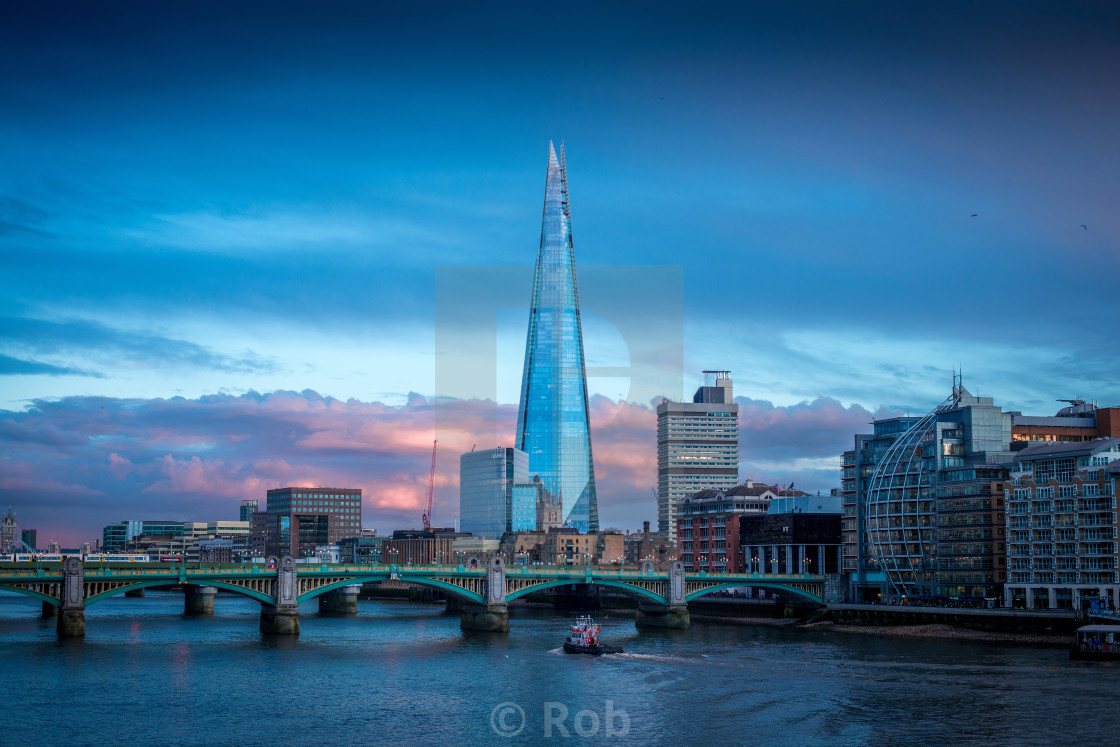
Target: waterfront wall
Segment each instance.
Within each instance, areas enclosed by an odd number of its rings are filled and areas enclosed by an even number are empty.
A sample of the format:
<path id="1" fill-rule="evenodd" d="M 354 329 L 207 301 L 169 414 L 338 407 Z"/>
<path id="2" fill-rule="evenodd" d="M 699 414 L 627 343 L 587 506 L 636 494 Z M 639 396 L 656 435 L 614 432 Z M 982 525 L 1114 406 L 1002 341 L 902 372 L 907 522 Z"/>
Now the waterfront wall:
<path id="1" fill-rule="evenodd" d="M 916 625 L 939 624 L 981 631 L 1049 635 L 1071 634 L 1083 622 L 1071 611 L 1028 611 L 1004 609 L 999 610 L 880 605 L 832 604 L 827 607 L 834 622 L 844 625 Z"/>

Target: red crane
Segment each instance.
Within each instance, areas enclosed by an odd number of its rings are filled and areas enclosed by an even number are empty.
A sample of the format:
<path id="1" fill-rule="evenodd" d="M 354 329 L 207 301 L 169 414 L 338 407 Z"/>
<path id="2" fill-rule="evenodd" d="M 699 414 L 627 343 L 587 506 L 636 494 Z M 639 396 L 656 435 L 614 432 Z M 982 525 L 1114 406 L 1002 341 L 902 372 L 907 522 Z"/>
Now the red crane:
<path id="1" fill-rule="evenodd" d="M 434 478 L 436 463 L 436 446 L 439 440 L 433 440 L 433 446 L 427 498 L 426 510 L 422 515 L 423 528 L 426 530 L 430 528 L 431 524 L 431 517 L 433 505 L 434 493 Z"/>

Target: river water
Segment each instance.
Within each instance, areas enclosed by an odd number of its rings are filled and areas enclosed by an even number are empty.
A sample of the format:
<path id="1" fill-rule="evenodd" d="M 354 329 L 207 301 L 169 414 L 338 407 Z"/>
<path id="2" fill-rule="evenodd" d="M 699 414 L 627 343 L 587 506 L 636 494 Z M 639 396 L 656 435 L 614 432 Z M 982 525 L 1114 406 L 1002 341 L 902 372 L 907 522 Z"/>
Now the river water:
<path id="1" fill-rule="evenodd" d="M 636 631 L 632 619 L 613 614 L 603 621 L 605 641 L 625 647 L 625 654 L 599 658 L 563 655 L 558 648 L 573 616 L 540 609 L 514 609 L 509 636 L 461 633 L 456 615 L 443 614 L 442 606 L 362 600 L 357 617 L 318 617 L 316 604 L 304 606 L 299 639 L 268 639 L 258 633 L 259 605 L 245 597 L 218 595 L 214 617 L 184 617 L 181 594 L 149 591 L 147 598 L 113 597 L 86 610 L 86 639 L 59 643 L 52 620 L 38 620 L 39 603 L 22 597 L 0 595 L 0 682 L 4 688 L 0 744 L 461 744 L 520 744 L 586 741 L 621 744 L 1117 744 L 1120 732 L 1120 665 L 1068 662 L 1066 650 L 965 642 L 888 639 L 853 633 L 697 624 L 689 631 Z"/>

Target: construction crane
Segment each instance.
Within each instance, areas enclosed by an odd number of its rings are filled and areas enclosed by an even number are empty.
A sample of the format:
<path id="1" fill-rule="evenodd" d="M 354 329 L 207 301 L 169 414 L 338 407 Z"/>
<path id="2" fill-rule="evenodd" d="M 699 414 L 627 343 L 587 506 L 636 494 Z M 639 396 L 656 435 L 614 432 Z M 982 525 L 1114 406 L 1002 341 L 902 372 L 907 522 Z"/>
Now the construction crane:
<path id="1" fill-rule="evenodd" d="M 422 516 L 422 523 L 425 530 L 430 529 L 434 495 L 434 479 L 436 464 L 436 446 L 439 440 L 433 440 L 433 446 L 427 498 L 426 509 Z"/>

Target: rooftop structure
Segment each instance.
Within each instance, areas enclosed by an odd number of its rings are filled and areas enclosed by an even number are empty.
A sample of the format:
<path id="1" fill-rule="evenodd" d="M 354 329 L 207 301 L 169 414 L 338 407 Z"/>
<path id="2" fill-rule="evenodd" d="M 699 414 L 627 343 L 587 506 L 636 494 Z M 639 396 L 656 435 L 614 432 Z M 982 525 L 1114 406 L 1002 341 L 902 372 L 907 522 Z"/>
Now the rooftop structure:
<path id="1" fill-rule="evenodd" d="M 1014 449 L 1023 448 L 1032 443 L 1043 442 L 1064 442 L 1077 443 L 1098 438 L 1120 437 L 1120 407 L 1099 407 L 1096 402 L 1077 398 L 1068 400 L 1058 400 L 1069 403 L 1053 416 L 1026 416 L 1019 412 L 1011 412 L 1012 422 L 1012 443 Z"/>

